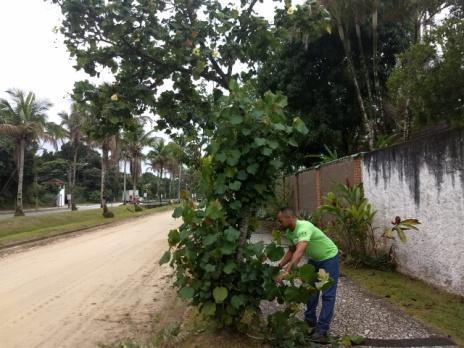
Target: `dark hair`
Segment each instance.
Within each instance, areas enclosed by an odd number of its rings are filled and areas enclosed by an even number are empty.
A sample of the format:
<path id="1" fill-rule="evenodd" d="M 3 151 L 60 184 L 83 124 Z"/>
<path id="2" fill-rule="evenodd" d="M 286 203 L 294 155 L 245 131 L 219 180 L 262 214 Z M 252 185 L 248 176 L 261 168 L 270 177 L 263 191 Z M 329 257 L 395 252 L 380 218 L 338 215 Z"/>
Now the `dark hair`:
<path id="1" fill-rule="evenodd" d="M 292 208 L 288 207 L 284 207 L 279 210 L 280 213 L 287 217 L 296 217 L 295 211 Z"/>

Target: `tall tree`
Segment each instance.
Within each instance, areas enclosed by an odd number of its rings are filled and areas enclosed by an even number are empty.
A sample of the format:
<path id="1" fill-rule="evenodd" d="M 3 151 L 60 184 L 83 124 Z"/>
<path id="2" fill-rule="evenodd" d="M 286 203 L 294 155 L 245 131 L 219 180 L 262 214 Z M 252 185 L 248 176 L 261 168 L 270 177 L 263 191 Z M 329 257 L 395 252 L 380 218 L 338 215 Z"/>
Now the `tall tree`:
<path id="1" fill-rule="evenodd" d="M 57 129 L 55 124 L 47 122 L 47 117 L 46 113 L 51 106 L 50 102 L 36 98 L 35 94 L 31 92 L 27 93 L 21 90 L 16 89 L 12 89 L 7 91 L 10 100 L 4 99 L 0 99 L 0 134 L 8 135 L 14 138 L 15 144 L 15 159 L 18 171 L 18 187 L 17 192 L 15 216 L 24 216 L 23 205 L 23 188 L 24 166 L 24 159 L 26 147 L 34 141 L 47 141 L 55 144 L 55 137 L 52 131 Z"/>
<path id="2" fill-rule="evenodd" d="M 59 115 L 61 119 L 61 125 L 66 131 L 66 137 L 70 142 L 73 154 L 72 162 L 69 169 L 68 180 L 69 191 L 71 196 L 70 202 L 71 210 L 77 210 L 77 208 L 74 196 L 74 191 L 76 184 L 76 179 L 77 165 L 79 149 L 85 139 L 84 128 L 86 120 L 86 115 L 83 110 L 79 110 L 79 106 L 77 104 L 73 104 L 71 108 L 71 113 L 61 112 Z"/>
<path id="3" fill-rule="evenodd" d="M 127 130 L 132 131 L 136 126 L 134 119 L 130 116 L 131 108 L 125 100 L 121 100 L 115 90 L 115 86 L 105 83 L 98 86 L 93 85 L 87 81 L 76 83 L 73 92 L 73 98 L 88 114 L 85 130 L 90 139 L 100 145 L 102 150 L 101 169 L 101 187 L 100 191 L 101 205 L 104 211 L 107 211 L 106 202 L 108 198 L 105 189 L 106 178 L 109 167 L 119 161 L 119 155 L 118 146 L 122 120 L 127 120 L 126 125 Z"/>
<path id="4" fill-rule="evenodd" d="M 167 168 L 172 159 L 171 153 L 164 140 L 165 139 L 159 139 L 159 141 L 153 146 L 153 150 L 150 151 L 147 157 L 150 165 L 153 170 L 159 172 L 159 186 L 158 191 L 160 202 L 162 198 L 161 194 L 163 193 L 166 194 L 163 181 L 164 175 Z"/>
<path id="5" fill-rule="evenodd" d="M 124 132 L 121 143 L 121 146 L 127 154 L 130 162 L 130 170 L 132 178 L 133 191 L 137 190 L 138 177 L 140 177 L 142 169 L 142 163 L 145 156 L 143 153 L 144 148 L 154 145 L 157 139 L 153 135 L 154 130 L 149 131 L 145 131 L 144 127 L 145 123 L 144 118 L 137 118 L 137 126 L 133 130 Z"/>

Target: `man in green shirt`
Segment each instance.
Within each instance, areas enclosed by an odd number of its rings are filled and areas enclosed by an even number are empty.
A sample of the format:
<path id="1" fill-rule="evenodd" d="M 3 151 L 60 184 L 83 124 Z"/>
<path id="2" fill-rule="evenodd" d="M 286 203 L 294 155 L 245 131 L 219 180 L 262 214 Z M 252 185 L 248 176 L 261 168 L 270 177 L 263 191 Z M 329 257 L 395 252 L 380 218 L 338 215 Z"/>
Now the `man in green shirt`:
<path id="1" fill-rule="evenodd" d="M 327 342 L 328 334 L 335 307 L 336 292 L 339 274 L 339 258 L 338 249 L 332 240 L 310 222 L 302 220 L 298 220 L 294 212 L 291 208 L 284 208 L 279 212 L 277 217 L 282 229 L 286 230 L 286 236 L 289 242 L 289 249 L 280 262 L 279 267 L 283 268 L 284 272 L 277 277 L 276 281 L 281 282 L 286 273 L 290 271 L 293 265 L 297 265 L 305 254 L 309 260 L 308 262 L 314 266 L 316 270 L 323 269 L 327 272 L 334 281 L 332 286 L 322 292 L 322 306 L 319 318 L 316 315 L 316 310 L 319 298 L 319 294 L 311 296 L 308 301 L 305 313 L 305 320 L 313 330 L 312 337 L 314 341 L 322 343 Z"/>

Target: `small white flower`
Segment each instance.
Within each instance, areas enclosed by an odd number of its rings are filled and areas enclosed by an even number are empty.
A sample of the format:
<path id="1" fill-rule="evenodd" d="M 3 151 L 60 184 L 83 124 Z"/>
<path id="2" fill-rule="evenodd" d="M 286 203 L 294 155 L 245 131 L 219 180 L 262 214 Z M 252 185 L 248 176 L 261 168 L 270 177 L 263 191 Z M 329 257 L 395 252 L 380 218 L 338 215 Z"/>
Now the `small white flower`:
<path id="1" fill-rule="evenodd" d="M 289 15 L 293 15 L 294 11 L 295 11 L 295 7 L 293 6 L 289 6 L 287 10 L 287 14 Z"/>
<path id="2" fill-rule="evenodd" d="M 117 94 L 113 94 L 111 97 L 111 100 L 114 101 L 118 101 L 118 95 Z"/>
<path id="3" fill-rule="evenodd" d="M 218 58 L 220 55 L 219 51 L 216 49 L 214 49 L 212 53 L 212 57 L 214 58 Z"/>

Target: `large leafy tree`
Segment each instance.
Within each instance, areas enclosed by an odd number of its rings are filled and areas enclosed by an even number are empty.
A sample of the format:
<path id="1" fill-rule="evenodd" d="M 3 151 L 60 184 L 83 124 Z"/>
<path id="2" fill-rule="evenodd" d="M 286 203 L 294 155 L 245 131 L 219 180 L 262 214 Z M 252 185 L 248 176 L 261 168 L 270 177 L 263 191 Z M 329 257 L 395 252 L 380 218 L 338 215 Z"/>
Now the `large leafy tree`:
<path id="1" fill-rule="evenodd" d="M 47 122 L 47 117 L 46 113 L 51 106 L 48 101 L 37 99 L 33 92 L 26 93 L 21 90 L 13 90 L 6 91 L 10 99 L 0 99 L 0 134 L 9 136 L 13 138 L 15 143 L 15 151 L 14 155 L 16 164 L 18 171 L 18 187 L 17 191 L 15 216 L 23 216 L 23 190 L 24 162 L 26 147 L 36 141 L 47 141 L 55 144 L 57 125 Z"/>
<path id="2" fill-rule="evenodd" d="M 257 63 L 266 57 L 272 47 L 274 40 L 269 23 L 254 11 L 257 0 L 243 0 L 236 6 L 215 0 L 209 1 L 194 1 L 186 0 L 169 2 L 148 0 L 134 1 L 117 0 L 109 2 L 101 0 L 95 1 L 51 0 L 61 7 L 64 18 L 61 28 L 67 46 L 72 56 L 76 58 L 76 69 L 82 69 L 91 75 L 98 75 L 102 68 L 109 68 L 115 76 L 121 98 L 130 101 L 135 113 L 147 107 L 162 116 L 159 127 L 170 126 L 183 129 L 187 132 L 199 124 L 203 127 L 213 127 L 208 117 L 210 105 L 204 88 L 214 89 L 216 94 L 228 89 L 230 80 L 254 72 Z M 173 86 L 167 90 L 163 89 L 165 83 Z"/>

